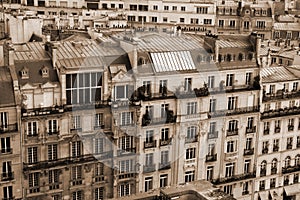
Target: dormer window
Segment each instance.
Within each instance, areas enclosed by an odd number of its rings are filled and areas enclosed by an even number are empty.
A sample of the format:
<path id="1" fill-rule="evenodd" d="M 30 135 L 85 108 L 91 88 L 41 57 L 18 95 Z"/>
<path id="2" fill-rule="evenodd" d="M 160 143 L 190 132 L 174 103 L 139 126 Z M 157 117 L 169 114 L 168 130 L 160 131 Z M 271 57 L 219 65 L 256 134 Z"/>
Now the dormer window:
<path id="1" fill-rule="evenodd" d="M 27 67 L 24 67 L 20 72 L 21 78 L 24 79 L 28 79 L 29 77 L 29 71 Z"/>
<path id="2" fill-rule="evenodd" d="M 43 78 L 48 77 L 49 77 L 49 71 L 48 67 L 44 66 L 41 68 L 41 73 Z"/>
<path id="3" fill-rule="evenodd" d="M 146 63 L 146 59 L 144 57 L 140 57 L 138 60 L 138 65 L 145 65 Z"/>

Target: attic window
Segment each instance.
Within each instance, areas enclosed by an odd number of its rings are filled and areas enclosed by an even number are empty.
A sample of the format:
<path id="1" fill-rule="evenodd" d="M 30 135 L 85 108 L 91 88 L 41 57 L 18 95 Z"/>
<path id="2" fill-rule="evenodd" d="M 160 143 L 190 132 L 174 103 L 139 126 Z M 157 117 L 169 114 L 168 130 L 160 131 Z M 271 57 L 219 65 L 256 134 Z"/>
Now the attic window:
<path id="1" fill-rule="evenodd" d="M 251 13 L 249 12 L 251 11 L 247 9 L 245 12 L 247 14 Z"/>
<path id="2" fill-rule="evenodd" d="M 43 66 L 41 69 L 42 78 L 43 77 L 49 77 L 49 72 L 48 67 Z"/>
<path id="3" fill-rule="evenodd" d="M 24 67 L 20 72 L 22 80 L 23 79 L 28 79 L 29 77 L 29 71 L 27 67 Z"/>
<path id="4" fill-rule="evenodd" d="M 145 65 L 146 63 L 146 59 L 144 57 L 140 57 L 138 60 L 138 65 Z"/>

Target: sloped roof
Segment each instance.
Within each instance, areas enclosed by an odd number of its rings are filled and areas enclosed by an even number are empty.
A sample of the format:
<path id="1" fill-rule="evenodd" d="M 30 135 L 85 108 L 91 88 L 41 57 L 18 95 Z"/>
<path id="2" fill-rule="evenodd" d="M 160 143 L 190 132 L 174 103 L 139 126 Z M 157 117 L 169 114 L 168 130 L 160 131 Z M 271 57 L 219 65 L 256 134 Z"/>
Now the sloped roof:
<path id="1" fill-rule="evenodd" d="M 0 103 L 0 107 L 5 106 L 11 105 L 15 105 L 15 102 L 13 84 L 12 79 L 8 68 L 4 67 L 0 67 L 0 89 L 2 96 L 1 94 Z"/>
<path id="2" fill-rule="evenodd" d="M 296 76 L 296 75 L 289 70 L 288 69 L 287 67 L 281 66 L 276 66 L 272 67 L 266 67 L 261 69 L 261 72 L 262 82 L 266 83 L 271 82 L 279 82 L 283 81 L 296 80 L 300 78 Z"/>
<path id="3" fill-rule="evenodd" d="M 299 31 L 300 29 L 300 23 L 274 23 L 274 30 L 277 31 L 275 30 L 291 31 Z"/>
<path id="4" fill-rule="evenodd" d="M 220 48 L 247 48 L 252 47 L 252 45 L 249 39 L 249 36 L 235 35 L 220 35 L 219 37 L 218 35 L 219 43 Z"/>

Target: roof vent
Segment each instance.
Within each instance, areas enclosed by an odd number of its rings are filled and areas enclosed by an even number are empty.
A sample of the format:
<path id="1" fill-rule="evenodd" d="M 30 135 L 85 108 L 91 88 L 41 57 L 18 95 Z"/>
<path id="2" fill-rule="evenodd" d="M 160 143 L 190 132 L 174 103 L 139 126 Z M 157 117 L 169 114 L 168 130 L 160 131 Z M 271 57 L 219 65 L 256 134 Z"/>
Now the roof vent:
<path id="1" fill-rule="evenodd" d="M 29 69 L 25 66 L 20 72 L 21 78 L 24 79 L 28 79 L 29 77 Z"/>

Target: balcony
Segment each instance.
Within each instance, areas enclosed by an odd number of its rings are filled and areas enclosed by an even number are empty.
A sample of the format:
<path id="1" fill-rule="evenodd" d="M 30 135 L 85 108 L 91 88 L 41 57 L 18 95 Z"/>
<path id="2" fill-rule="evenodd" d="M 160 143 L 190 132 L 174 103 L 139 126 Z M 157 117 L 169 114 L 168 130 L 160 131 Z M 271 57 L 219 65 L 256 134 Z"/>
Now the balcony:
<path id="1" fill-rule="evenodd" d="M 14 172 L 5 172 L 7 173 L 2 173 L 1 176 L 1 181 L 9 181 L 14 179 Z"/>
<path id="2" fill-rule="evenodd" d="M 288 93 L 278 92 L 278 94 L 264 94 L 263 98 L 263 102 L 269 101 L 272 100 L 276 100 L 287 99 L 296 98 L 300 97 L 300 91 L 293 91 Z"/>
<path id="3" fill-rule="evenodd" d="M 275 127 L 274 132 L 276 133 L 280 133 L 281 128 L 279 127 Z"/>
<path id="4" fill-rule="evenodd" d="M 266 176 L 266 169 L 261 169 L 260 172 L 260 177 Z"/>
<path id="5" fill-rule="evenodd" d="M 103 175 L 97 175 L 94 177 L 94 181 L 97 182 L 103 182 L 105 180 L 105 176 Z"/>
<path id="6" fill-rule="evenodd" d="M 252 126 L 254 127 L 246 127 L 246 134 L 253 133 L 257 132 L 256 131 L 256 126 Z"/>
<path id="7" fill-rule="evenodd" d="M 238 156 L 238 152 L 228 152 L 226 153 L 225 154 L 225 159 L 228 159 L 226 160 L 231 159 L 233 158 L 231 157 L 237 157 Z"/>
<path id="8" fill-rule="evenodd" d="M 156 140 L 155 140 L 151 142 L 144 142 L 144 149 L 151 148 L 155 148 L 156 146 Z"/>
<path id="9" fill-rule="evenodd" d="M 160 144 L 159 142 L 160 146 L 165 146 L 171 144 L 172 139 L 170 138 L 169 138 L 165 140 L 160 139 Z"/>
<path id="10" fill-rule="evenodd" d="M 80 179 L 70 180 L 70 184 L 71 186 L 82 185 L 83 183 L 83 179 L 82 178 L 78 178 Z"/>
<path id="11" fill-rule="evenodd" d="M 54 114 L 63 113 L 64 111 L 64 107 L 62 106 L 54 106 L 52 107 L 35 108 L 33 109 L 24 109 L 23 107 L 22 112 L 22 117 L 38 116 Z"/>
<path id="12" fill-rule="evenodd" d="M 75 157 L 67 157 L 54 160 L 50 160 L 40 161 L 36 163 L 23 163 L 23 169 L 24 171 L 37 170 L 41 169 L 50 168 L 58 166 L 64 166 L 74 164 L 79 164 L 96 161 L 98 160 L 95 156 L 91 154 L 86 154 L 88 155 L 83 155 Z M 108 158 L 112 158 L 112 152 L 110 153 L 105 154 Z"/>
<path id="13" fill-rule="evenodd" d="M 212 162 L 217 161 L 217 154 L 212 154 L 214 155 L 206 155 L 206 159 L 205 162 Z"/>
<path id="14" fill-rule="evenodd" d="M 135 179 L 137 175 L 137 173 L 133 172 L 123 172 L 119 174 L 118 177 L 120 180 L 123 179 L 133 179 L 131 178 Z"/>
<path id="15" fill-rule="evenodd" d="M 156 165 L 154 164 L 150 164 L 152 165 L 144 165 L 143 167 L 143 171 L 144 173 L 148 173 L 156 171 Z"/>
<path id="16" fill-rule="evenodd" d="M 227 130 L 227 136 L 231 136 L 238 135 L 238 129 L 234 129 L 236 130 Z"/>
<path id="17" fill-rule="evenodd" d="M 6 126 L 0 126 L 0 134 L 5 133 L 15 132 L 18 131 L 18 126 L 16 122 L 15 124 L 11 124 Z"/>
<path id="18" fill-rule="evenodd" d="M 262 150 L 262 154 L 267 154 L 268 152 L 268 148 L 263 148 Z"/>
<path id="19" fill-rule="evenodd" d="M 265 119 L 281 117 L 285 116 L 294 115 L 300 114 L 300 107 L 298 107 L 294 106 L 296 107 L 282 109 L 267 111 L 268 112 L 263 112 L 261 115 L 261 119 Z"/>
<path id="20" fill-rule="evenodd" d="M 136 148 L 134 147 L 132 148 L 130 148 L 117 150 L 117 156 L 127 156 L 134 155 L 136 152 Z"/>
<path id="21" fill-rule="evenodd" d="M 60 183 L 58 182 L 53 183 L 49 184 L 49 190 L 54 190 L 59 189 L 60 185 Z"/>
<path id="22" fill-rule="evenodd" d="M 288 125 L 288 131 L 293 131 L 294 129 L 294 125 Z"/>
<path id="23" fill-rule="evenodd" d="M 213 131 L 215 132 L 208 132 L 208 139 L 211 139 L 218 138 L 218 131 Z"/>
<path id="24" fill-rule="evenodd" d="M 271 168 L 271 175 L 277 174 L 277 169 L 278 168 L 275 167 Z"/>
<path id="25" fill-rule="evenodd" d="M 167 112 L 166 110 L 166 115 L 165 117 L 157 118 L 152 118 L 147 111 L 146 114 L 143 115 L 142 122 L 142 126 L 147 126 L 151 125 L 164 124 L 175 123 L 176 121 L 177 116 L 175 116 L 173 111 L 172 110 L 168 110 Z"/>
<path id="26" fill-rule="evenodd" d="M 283 167 L 282 170 L 283 175 L 284 174 L 296 172 L 300 171 L 300 165 L 294 165 L 296 166 Z"/>
<path id="27" fill-rule="evenodd" d="M 198 141 L 198 136 L 197 135 L 194 137 L 186 137 L 185 139 L 185 143 L 193 143 Z"/>
<path id="28" fill-rule="evenodd" d="M 251 172 L 251 173 L 242 174 L 238 175 L 234 175 L 229 177 L 221 178 L 216 179 L 212 180 L 212 183 L 217 185 L 222 184 L 238 181 L 244 180 L 247 179 L 255 178 L 255 172 Z"/>
<path id="29" fill-rule="evenodd" d="M 189 98 L 200 97 L 204 97 L 209 95 L 209 90 L 207 86 L 205 85 L 204 87 L 200 88 L 194 88 L 194 90 L 192 91 L 185 91 L 181 92 L 181 91 L 176 92 L 176 97 L 180 99 Z"/>
<path id="30" fill-rule="evenodd" d="M 253 155 L 254 153 L 254 148 L 250 148 L 252 149 L 244 149 L 244 153 L 245 157 L 247 155 Z"/>
<path id="31" fill-rule="evenodd" d="M 264 135 L 268 135 L 270 131 L 269 129 L 264 129 L 263 133 Z"/>
<path id="32" fill-rule="evenodd" d="M 110 107 L 112 103 L 110 101 L 104 100 L 100 100 L 102 101 L 97 101 L 90 103 L 78 104 L 66 105 L 62 108 L 61 108 L 59 112 L 69 111 L 76 110 L 86 110 L 90 109 L 101 108 Z"/>
<path id="33" fill-rule="evenodd" d="M 249 193 L 249 191 L 244 191 L 243 190 L 242 195 L 248 195 Z"/>
<path id="34" fill-rule="evenodd" d="M 159 163 L 159 170 L 166 170 L 171 169 L 171 165 L 170 162 L 165 162 L 167 163 Z"/>
<path id="35" fill-rule="evenodd" d="M 6 154 L 12 154 L 13 153 L 13 149 L 11 148 L 7 148 L 5 149 L 1 149 L 1 153 L 0 151 L 1 155 Z"/>
<path id="36" fill-rule="evenodd" d="M 243 114 L 257 112 L 259 112 L 259 106 L 253 106 L 251 107 L 235 108 L 236 109 L 228 110 L 229 109 L 223 110 L 219 110 L 212 112 L 209 113 L 208 116 L 210 118 L 223 116 L 227 116 Z"/>

